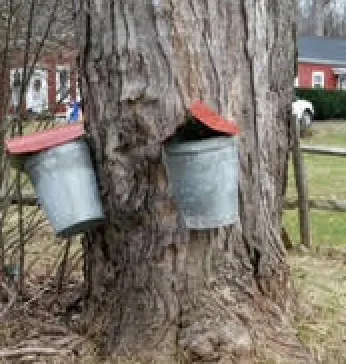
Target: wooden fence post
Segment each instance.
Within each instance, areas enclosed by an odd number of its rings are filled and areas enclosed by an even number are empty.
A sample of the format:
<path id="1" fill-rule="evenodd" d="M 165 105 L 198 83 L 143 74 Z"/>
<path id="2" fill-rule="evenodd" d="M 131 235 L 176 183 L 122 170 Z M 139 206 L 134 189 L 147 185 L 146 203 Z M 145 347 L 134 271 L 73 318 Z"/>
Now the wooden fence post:
<path id="1" fill-rule="evenodd" d="M 291 122 L 292 126 L 293 148 L 292 154 L 296 185 L 298 195 L 300 235 L 300 243 L 309 249 L 311 246 L 311 223 L 309 213 L 309 208 L 308 191 L 306 171 L 304 167 L 304 160 L 303 160 L 300 148 L 300 127 L 299 122 L 296 117 L 292 117 Z"/>

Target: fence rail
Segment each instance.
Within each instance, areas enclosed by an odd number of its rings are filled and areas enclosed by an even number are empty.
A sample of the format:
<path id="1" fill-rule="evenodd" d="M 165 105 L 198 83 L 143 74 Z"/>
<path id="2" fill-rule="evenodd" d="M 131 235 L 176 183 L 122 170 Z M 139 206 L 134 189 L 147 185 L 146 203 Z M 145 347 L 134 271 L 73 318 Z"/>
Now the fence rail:
<path id="1" fill-rule="evenodd" d="M 346 212 L 346 201 L 330 199 L 330 200 L 309 199 L 308 202 L 309 208 L 311 209 L 327 211 Z M 284 207 L 287 210 L 293 210 L 297 208 L 300 202 L 296 199 L 286 199 Z"/>
<path id="2" fill-rule="evenodd" d="M 319 146 L 300 146 L 300 150 L 304 153 L 316 154 L 325 155 L 336 156 L 345 157 L 346 155 L 346 148 L 331 147 Z"/>
<path id="3" fill-rule="evenodd" d="M 24 193 L 24 195 L 20 197 L 17 195 L 4 196 L 0 196 L 0 203 L 8 203 L 13 205 L 17 205 L 21 202 L 23 205 L 24 206 L 36 206 L 38 205 L 38 201 L 36 196 L 34 195 L 25 195 Z"/>
<path id="4" fill-rule="evenodd" d="M 309 209 L 322 210 L 327 211 L 346 212 L 346 200 L 325 199 L 308 199 L 308 203 Z M 24 195 L 22 198 L 22 202 L 24 206 L 38 206 L 39 204 L 36 196 L 32 195 Z M 296 209 L 299 205 L 299 199 L 289 198 L 285 200 L 284 209 L 288 210 L 292 210 Z M 4 201 L 13 205 L 17 205 L 19 202 L 19 197 L 14 195 L 6 197 L 0 197 L 0 202 Z"/>

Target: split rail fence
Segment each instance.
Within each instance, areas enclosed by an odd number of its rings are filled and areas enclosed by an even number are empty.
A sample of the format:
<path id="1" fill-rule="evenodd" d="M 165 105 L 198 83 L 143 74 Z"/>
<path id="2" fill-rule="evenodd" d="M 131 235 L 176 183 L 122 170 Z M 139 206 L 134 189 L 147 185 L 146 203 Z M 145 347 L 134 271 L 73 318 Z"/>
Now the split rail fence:
<path id="1" fill-rule="evenodd" d="M 311 228 L 310 209 L 313 209 L 329 211 L 346 212 L 346 201 L 333 199 L 325 200 L 319 200 L 309 199 L 307 173 L 304 163 L 303 154 L 310 154 L 346 157 L 346 148 L 336 148 L 317 146 L 304 146 L 300 145 L 300 135 L 299 124 L 293 120 L 292 125 L 293 144 L 292 155 L 298 199 L 286 199 L 284 209 L 291 210 L 298 208 L 300 239 L 300 243 L 307 247 L 311 247 Z M 29 206 L 39 206 L 36 196 L 29 194 L 5 196 L 0 193 L 0 202 L 6 199 L 11 204 Z"/>
<path id="2" fill-rule="evenodd" d="M 304 163 L 303 154 L 310 154 L 331 156 L 346 157 L 346 148 L 342 148 L 318 146 L 304 146 L 300 145 L 300 136 L 299 124 L 294 119 L 292 123 L 293 145 L 292 156 L 298 199 L 294 200 L 286 199 L 284 208 L 288 210 L 298 208 L 299 224 L 300 230 L 300 243 L 308 248 L 311 247 L 311 228 L 310 209 L 341 212 L 346 212 L 346 201 L 334 199 L 322 200 L 309 199 L 308 183 L 307 172 Z"/>

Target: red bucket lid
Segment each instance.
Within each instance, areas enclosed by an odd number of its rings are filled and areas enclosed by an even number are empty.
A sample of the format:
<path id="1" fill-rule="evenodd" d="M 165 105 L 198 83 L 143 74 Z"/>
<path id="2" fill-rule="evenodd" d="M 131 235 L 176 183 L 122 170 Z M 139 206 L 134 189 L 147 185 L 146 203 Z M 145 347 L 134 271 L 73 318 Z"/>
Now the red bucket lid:
<path id="1" fill-rule="evenodd" d="M 64 144 L 70 141 L 80 137 L 85 134 L 84 128 L 82 123 L 77 123 L 68 125 L 54 129 L 33 133 L 32 134 L 20 137 L 16 137 L 6 140 L 6 148 L 9 154 L 22 154 L 35 153 L 56 146 Z"/>
<path id="2" fill-rule="evenodd" d="M 195 101 L 190 108 L 190 111 L 192 115 L 205 125 L 211 129 L 231 135 L 239 135 L 239 128 L 235 121 L 231 121 L 224 118 L 211 109 L 201 101 Z"/>

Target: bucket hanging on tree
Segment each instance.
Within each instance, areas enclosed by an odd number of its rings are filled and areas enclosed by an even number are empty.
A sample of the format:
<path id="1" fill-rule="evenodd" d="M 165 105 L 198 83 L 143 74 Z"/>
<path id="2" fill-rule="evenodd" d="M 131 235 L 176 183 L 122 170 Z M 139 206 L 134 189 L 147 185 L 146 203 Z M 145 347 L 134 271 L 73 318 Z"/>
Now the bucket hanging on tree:
<path id="1" fill-rule="evenodd" d="M 57 234 L 62 237 L 68 237 L 85 231 L 101 223 L 104 219 L 104 214 L 101 203 L 95 174 L 92 164 L 88 145 L 84 139 L 84 130 L 82 124 L 75 124 L 47 131 L 34 133 L 26 136 L 9 139 L 6 144 L 9 154 L 19 156 L 23 163 L 24 169 L 30 177 L 41 205 Z"/>
<path id="2" fill-rule="evenodd" d="M 169 141 L 164 145 L 164 162 L 172 192 L 172 197 L 176 204 L 179 215 L 179 224 L 182 228 L 195 229 L 209 229 L 234 224 L 238 219 L 238 143 L 237 136 L 239 130 L 236 124 L 228 121 L 218 115 L 201 102 L 195 102 L 190 110 L 194 119 L 188 123 Z"/>

